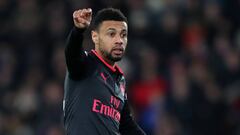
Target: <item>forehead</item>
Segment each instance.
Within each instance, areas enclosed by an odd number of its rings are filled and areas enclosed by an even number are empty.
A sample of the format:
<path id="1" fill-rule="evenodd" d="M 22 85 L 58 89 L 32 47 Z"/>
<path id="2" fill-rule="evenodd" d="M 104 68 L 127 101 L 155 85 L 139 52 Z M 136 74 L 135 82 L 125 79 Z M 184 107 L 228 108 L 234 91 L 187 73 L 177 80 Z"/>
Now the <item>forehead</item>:
<path id="1" fill-rule="evenodd" d="M 127 23 L 123 21 L 103 21 L 101 25 L 100 26 L 100 31 L 103 30 L 105 31 L 111 29 L 115 29 L 120 31 L 125 30 L 129 29 L 128 28 Z"/>

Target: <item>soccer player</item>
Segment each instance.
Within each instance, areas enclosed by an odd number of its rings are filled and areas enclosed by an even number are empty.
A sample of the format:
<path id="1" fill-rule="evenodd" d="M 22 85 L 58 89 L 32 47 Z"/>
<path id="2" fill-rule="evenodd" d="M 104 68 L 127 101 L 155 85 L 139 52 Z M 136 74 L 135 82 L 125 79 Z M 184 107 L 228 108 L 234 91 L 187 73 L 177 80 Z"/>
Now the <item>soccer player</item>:
<path id="1" fill-rule="evenodd" d="M 73 15 L 74 26 L 69 35 L 66 46 L 65 53 L 67 68 L 67 72 L 65 81 L 64 104 L 63 102 L 64 114 L 64 124 L 67 135 L 146 135 L 143 131 L 134 121 L 130 112 L 125 89 L 125 79 L 122 71 L 115 63 L 123 57 L 127 44 L 128 25 L 126 17 L 119 10 L 111 8 L 106 8 L 99 11 L 96 15 L 92 22 L 91 22 L 92 16 L 92 10 L 89 8 L 75 11 Z M 83 38 L 83 32 L 89 27 L 90 22 L 92 26 L 91 36 L 96 48 L 88 52 L 84 51 L 82 46 Z"/>

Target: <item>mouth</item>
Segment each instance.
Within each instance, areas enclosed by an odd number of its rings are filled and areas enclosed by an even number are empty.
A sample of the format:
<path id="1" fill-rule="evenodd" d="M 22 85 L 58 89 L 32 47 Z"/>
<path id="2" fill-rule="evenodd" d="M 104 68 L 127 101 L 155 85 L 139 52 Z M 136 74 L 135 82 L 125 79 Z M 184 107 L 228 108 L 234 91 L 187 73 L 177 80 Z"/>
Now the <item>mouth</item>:
<path id="1" fill-rule="evenodd" d="M 116 55 L 122 55 L 124 51 L 124 49 L 122 48 L 113 48 L 112 53 L 114 53 Z"/>

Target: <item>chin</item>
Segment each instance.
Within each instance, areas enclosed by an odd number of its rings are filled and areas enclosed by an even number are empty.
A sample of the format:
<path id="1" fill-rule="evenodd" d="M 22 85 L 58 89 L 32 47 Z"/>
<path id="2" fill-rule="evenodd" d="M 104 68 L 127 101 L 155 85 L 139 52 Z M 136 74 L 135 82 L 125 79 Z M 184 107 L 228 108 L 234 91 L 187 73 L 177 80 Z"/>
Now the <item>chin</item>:
<path id="1" fill-rule="evenodd" d="M 111 57 L 111 60 L 115 62 L 117 62 L 121 60 L 122 59 L 122 55 L 121 57 Z"/>
<path id="2" fill-rule="evenodd" d="M 115 60 L 113 61 L 117 62 L 121 60 L 122 58 L 123 57 L 118 57 L 113 59 Z"/>
<path id="3" fill-rule="evenodd" d="M 123 56 L 123 54 L 119 55 L 113 54 L 112 52 L 111 56 L 110 54 L 108 58 L 112 61 L 116 62 L 121 60 Z"/>

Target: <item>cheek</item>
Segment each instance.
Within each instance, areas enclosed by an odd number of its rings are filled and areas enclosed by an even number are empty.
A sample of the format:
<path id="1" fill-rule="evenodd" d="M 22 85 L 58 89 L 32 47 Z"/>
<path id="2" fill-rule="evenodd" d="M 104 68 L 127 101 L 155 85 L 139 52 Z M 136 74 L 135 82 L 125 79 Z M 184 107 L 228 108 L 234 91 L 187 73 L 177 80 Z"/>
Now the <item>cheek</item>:
<path id="1" fill-rule="evenodd" d="M 106 38 L 105 41 L 105 45 L 108 49 L 109 51 L 114 45 L 114 40 L 111 38 Z"/>
<path id="2" fill-rule="evenodd" d="M 101 45 L 100 43 L 101 48 L 109 52 L 111 50 L 112 46 L 112 42 L 111 41 L 113 40 L 109 39 L 104 38 L 106 39 L 101 39 Z"/>
<path id="3" fill-rule="evenodd" d="M 124 43 L 124 48 L 126 48 L 128 41 L 129 40 L 125 39 L 123 45 Z"/>

